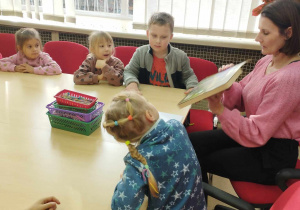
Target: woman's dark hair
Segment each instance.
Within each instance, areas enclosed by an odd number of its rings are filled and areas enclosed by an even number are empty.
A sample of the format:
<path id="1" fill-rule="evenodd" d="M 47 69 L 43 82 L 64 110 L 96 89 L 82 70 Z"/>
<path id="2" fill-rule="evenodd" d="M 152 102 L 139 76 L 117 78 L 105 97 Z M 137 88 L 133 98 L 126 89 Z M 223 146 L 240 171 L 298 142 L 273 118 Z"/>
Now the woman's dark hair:
<path id="1" fill-rule="evenodd" d="M 293 55 L 300 52 L 300 3 L 293 0 L 278 0 L 272 3 L 271 3 L 264 7 L 262 11 L 261 16 L 269 19 L 279 28 L 279 32 L 281 35 L 286 36 L 285 30 L 289 27 L 293 28 L 292 29 L 292 36 L 286 40 L 285 45 L 279 51 L 287 55 Z"/>

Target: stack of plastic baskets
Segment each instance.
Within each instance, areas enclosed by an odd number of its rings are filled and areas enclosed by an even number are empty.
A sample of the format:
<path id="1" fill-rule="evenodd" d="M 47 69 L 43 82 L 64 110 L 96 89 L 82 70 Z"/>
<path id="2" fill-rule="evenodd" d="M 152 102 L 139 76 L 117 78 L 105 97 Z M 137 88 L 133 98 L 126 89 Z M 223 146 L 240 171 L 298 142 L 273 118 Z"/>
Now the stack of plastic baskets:
<path id="1" fill-rule="evenodd" d="M 89 135 L 101 126 L 100 125 L 103 113 L 102 108 L 103 110 L 104 103 L 98 102 L 96 97 L 91 96 L 68 90 L 64 89 L 55 95 L 56 100 L 46 106 L 49 110 L 47 113 L 52 127 L 61 129 L 85 135 Z"/>

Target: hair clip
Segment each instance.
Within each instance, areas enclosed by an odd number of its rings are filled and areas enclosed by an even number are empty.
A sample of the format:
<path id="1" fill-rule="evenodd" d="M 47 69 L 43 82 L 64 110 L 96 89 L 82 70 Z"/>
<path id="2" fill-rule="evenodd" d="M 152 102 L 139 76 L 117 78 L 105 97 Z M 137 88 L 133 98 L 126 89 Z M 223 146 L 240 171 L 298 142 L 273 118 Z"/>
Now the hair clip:
<path id="1" fill-rule="evenodd" d="M 133 119 L 134 118 L 130 115 L 127 117 L 129 121 L 132 121 Z"/>
<path id="2" fill-rule="evenodd" d="M 125 101 L 128 102 L 129 102 L 129 98 L 126 98 Z"/>
<path id="3" fill-rule="evenodd" d="M 252 10 L 252 16 L 257 16 L 261 13 L 263 8 L 268 4 L 273 2 L 275 0 L 262 0 L 264 3 L 260 5 Z"/>
<path id="4" fill-rule="evenodd" d="M 149 173 L 149 169 L 148 165 L 145 165 L 145 169 L 142 170 L 142 174 L 143 180 L 145 184 L 147 183 L 146 178 L 149 178 L 150 174 Z"/>
<path id="5" fill-rule="evenodd" d="M 131 144 L 130 143 L 129 139 L 128 141 L 125 141 L 126 146 L 127 145 Z"/>
<path id="6" fill-rule="evenodd" d="M 116 126 L 120 125 L 118 123 L 118 121 L 114 121 L 114 125 Z"/>

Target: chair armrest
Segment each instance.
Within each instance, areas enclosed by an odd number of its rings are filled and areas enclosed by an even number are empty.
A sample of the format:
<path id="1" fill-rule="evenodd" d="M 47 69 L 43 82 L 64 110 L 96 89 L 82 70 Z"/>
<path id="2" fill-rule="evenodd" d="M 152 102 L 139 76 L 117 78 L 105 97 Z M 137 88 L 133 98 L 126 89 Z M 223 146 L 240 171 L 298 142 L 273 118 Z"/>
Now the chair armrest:
<path id="1" fill-rule="evenodd" d="M 239 198 L 232 195 L 215 187 L 203 182 L 203 189 L 205 194 L 210 196 L 231 206 L 240 210 L 254 210 L 255 208 L 249 203 L 240 199 Z"/>
<path id="2" fill-rule="evenodd" d="M 296 169 L 290 168 L 288 169 L 283 169 L 277 173 L 276 178 L 275 176 L 276 183 L 282 191 L 284 191 L 288 188 L 287 183 L 286 185 L 287 180 L 292 179 L 299 179 L 300 182 L 300 169 Z"/>

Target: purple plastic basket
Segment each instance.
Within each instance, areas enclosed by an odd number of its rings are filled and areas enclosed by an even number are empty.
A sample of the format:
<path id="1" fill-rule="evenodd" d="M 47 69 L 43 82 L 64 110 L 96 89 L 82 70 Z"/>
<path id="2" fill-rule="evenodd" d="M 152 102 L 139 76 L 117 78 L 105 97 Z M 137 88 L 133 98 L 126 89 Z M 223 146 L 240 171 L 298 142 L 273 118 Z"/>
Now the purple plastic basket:
<path id="1" fill-rule="evenodd" d="M 77 112 L 72 111 L 63 109 L 55 108 L 53 104 L 55 101 L 54 101 L 46 106 L 47 107 L 50 113 L 50 114 L 68 118 L 73 119 L 78 121 L 89 122 L 91 121 L 101 114 L 104 104 L 105 103 L 100 102 L 96 102 L 97 104 L 95 110 L 89 113 L 85 113 Z"/>

